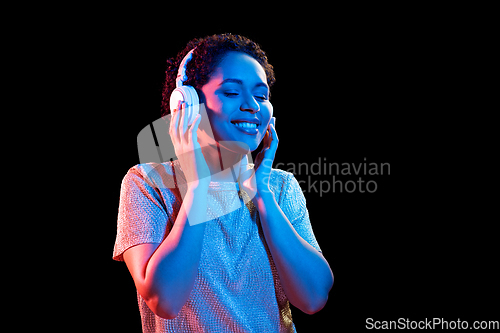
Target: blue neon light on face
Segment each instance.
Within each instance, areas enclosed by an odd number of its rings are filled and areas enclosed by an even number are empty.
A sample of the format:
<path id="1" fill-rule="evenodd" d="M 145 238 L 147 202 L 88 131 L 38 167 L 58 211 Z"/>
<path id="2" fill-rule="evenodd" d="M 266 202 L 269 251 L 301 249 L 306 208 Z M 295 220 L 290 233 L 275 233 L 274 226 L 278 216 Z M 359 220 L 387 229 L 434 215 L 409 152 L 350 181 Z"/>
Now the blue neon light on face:
<path id="1" fill-rule="evenodd" d="M 209 81 L 201 89 L 201 94 L 205 104 L 215 140 L 220 141 L 235 141 L 243 143 L 240 153 L 248 153 L 248 147 L 252 151 L 256 149 L 264 136 L 273 113 L 273 107 L 269 100 L 269 90 L 265 72 L 261 65 L 252 57 L 244 53 L 238 52 L 228 52 L 224 58 L 211 76 Z M 203 141 L 203 134 L 198 137 Z"/>

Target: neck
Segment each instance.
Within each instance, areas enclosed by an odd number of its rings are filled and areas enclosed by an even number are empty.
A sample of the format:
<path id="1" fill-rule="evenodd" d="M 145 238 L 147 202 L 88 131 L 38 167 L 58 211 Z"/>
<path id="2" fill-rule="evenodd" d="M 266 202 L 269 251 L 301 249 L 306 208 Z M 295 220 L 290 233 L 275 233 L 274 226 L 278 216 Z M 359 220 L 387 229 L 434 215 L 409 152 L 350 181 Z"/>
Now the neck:
<path id="1" fill-rule="evenodd" d="M 208 145 L 202 147 L 202 151 L 211 173 L 211 180 L 215 182 L 236 182 L 239 174 L 240 163 L 243 155 L 227 149 L 217 143 L 217 145 Z"/>

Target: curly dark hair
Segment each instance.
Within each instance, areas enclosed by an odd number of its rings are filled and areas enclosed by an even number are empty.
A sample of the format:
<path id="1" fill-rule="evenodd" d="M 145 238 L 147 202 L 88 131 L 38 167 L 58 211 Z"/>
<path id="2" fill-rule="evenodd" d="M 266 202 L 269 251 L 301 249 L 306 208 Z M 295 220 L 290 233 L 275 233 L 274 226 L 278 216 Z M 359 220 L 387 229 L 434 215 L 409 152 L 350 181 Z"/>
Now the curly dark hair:
<path id="1" fill-rule="evenodd" d="M 191 60 L 187 63 L 186 70 L 187 79 L 183 84 L 199 89 L 209 81 L 209 77 L 213 72 L 217 66 L 223 59 L 225 54 L 230 51 L 236 51 L 243 52 L 251 56 L 260 63 L 266 73 L 268 86 L 271 87 L 275 81 L 273 66 L 269 63 L 265 53 L 258 44 L 243 36 L 226 33 L 227 34 L 213 35 L 198 39 L 196 38 L 188 42 L 185 48 L 174 57 L 167 60 L 167 64 L 166 77 L 162 92 L 162 117 L 170 113 L 169 99 L 172 92 L 176 87 L 175 83 L 179 65 L 185 55 L 195 47 Z"/>

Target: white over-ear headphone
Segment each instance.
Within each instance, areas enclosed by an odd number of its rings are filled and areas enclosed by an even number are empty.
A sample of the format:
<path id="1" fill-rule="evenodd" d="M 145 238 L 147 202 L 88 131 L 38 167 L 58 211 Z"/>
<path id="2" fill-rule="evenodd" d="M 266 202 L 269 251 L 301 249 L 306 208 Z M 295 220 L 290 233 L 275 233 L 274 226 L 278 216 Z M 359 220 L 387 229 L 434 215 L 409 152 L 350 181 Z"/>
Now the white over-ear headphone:
<path id="1" fill-rule="evenodd" d="M 187 80 L 186 69 L 186 65 L 188 61 L 192 59 L 192 54 L 195 48 L 188 52 L 181 62 L 178 70 L 178 74 L 176 78 L 176 89 L 171 93 L 170 100 L 170 109 L 172 114 L 176 108 L 177 109 L 179 101 L 183 101 L 186 103 L 185 107 L 185 111 L 188 112 L 188 123 L 189 125 L 193 123 L 195 118 L 199 113 L 199 98 L 197 93 L 195 89 L 191 86 L 183 85 L 183 82 Z"/>

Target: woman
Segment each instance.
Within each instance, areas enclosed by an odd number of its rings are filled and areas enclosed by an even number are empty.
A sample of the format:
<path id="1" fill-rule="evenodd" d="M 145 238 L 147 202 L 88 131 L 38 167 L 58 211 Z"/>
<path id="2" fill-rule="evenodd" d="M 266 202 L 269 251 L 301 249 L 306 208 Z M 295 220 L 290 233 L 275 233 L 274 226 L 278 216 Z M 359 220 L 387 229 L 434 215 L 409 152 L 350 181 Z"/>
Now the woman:
<path id="1" fill-rule="evenodd" d="M 122 183 L 114 260 L 124 260 L 136 285 L 144 332 L 295 332 L 288 301 L 309 315 L 324 307 L 333 282 L 333 276 L 327 262 L 322 255 L 311 228 L 303 194 L 293 174 L 272 168 L 278 142 L 269 89 L 274 82 L 274 72 L 265 54 L 256 43 L 242 36 L 223 34 L 192 40 L 169 64 L 163 94 L 165 114 L 169 113 L 169 99 L 174 87 L 179 64 L 186 54 L 194 49 L 191 60 L 187 63 L 185 84 L 195 88 L 206 113 L 200 112 L 192 123 L 188 122 L 187 110 L 181 102 L 171 115 L 170 134 L 178 160 L 155 165 L 141 164 L 130 169 Z M 248 163 L 247 153 L 257 149 L 262 140 L 263 147 L 256 157 L 255 164 Z"/>

